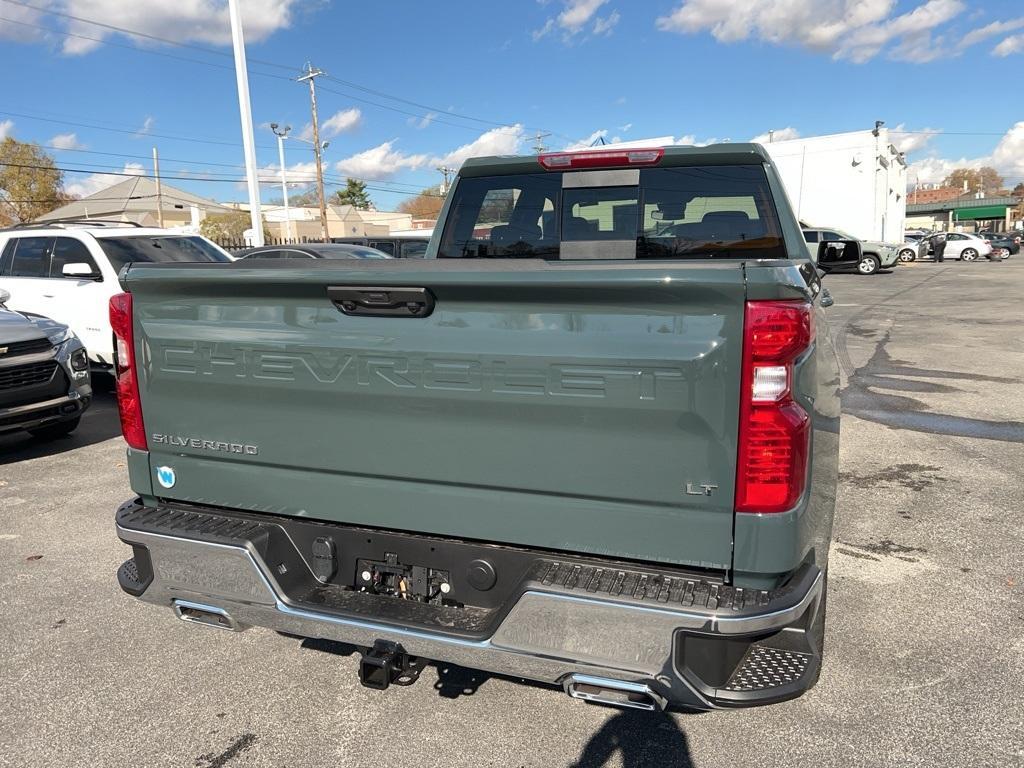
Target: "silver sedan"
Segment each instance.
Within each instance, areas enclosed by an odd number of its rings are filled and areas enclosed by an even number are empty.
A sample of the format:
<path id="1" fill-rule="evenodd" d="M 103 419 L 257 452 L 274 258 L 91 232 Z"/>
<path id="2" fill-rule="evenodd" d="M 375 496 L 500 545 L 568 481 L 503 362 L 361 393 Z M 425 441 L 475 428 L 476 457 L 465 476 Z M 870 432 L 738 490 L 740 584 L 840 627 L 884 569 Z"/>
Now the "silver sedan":
<path id="1" fill-rule="evenodd" d="M 992 250 L 991 243 L 974 234 L 951 232 L 946 235 L 946 247 L 943 255 L 943 259 L 960 259 L 966 261 L 973 261 L 983 257 L 988 257 Z M 917 256 L 921 259 L 934 257 L 933 240 L 939 235 L 933 235 L 922 239 L 918 246 Z"/>

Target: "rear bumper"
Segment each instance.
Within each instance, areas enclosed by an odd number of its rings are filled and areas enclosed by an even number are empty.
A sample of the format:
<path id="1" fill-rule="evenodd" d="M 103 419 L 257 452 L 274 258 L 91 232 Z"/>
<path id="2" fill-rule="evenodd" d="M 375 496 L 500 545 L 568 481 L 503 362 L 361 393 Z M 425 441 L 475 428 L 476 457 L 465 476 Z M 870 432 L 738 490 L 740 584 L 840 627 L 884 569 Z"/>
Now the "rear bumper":
<path id="1" fill-rule="evenodd" d="M 134 549 L 134 555 L 117 574 L 122 589 L 146 602 L 173 609 L 187 621 L 196 605 L 224 618 L 212 625 L 237 631 L 258 626 L 305 637 L 338 641 L 365 649 L 382 640 L 400 644 L 410 655 L 564 687 L 575 694 L 579 680 L 608 680 L 647 687 L 658 703 L 700 709 L 766 704 L 799 696 L 816 682 L 819 669 L 824 576 L 813 566 L 804 566 L 782 588 L 768 592 L 735 589 L 695 577 L 635 571 L 621 564 L 539 555 L 503 608 L 493 612 L 492 620 L 478 622 L 480 632 L 448 630 L 442 621 L 433 626 L 386 609 L 375 615 L 372 606 L 430 610 L 430 606 L 344 589 L 344 600 L 313 602 L 296 597 L 296 563 L 308 562 L 307 555 L 291 561 L 268 543 L 276 528 L 290 524 L 277 518 L 188 507 L 146 507 L 131 501 L 118 511 L 117 535 Z M 604 573 L 618 574 L 619 591 L 596 588 Z"/>

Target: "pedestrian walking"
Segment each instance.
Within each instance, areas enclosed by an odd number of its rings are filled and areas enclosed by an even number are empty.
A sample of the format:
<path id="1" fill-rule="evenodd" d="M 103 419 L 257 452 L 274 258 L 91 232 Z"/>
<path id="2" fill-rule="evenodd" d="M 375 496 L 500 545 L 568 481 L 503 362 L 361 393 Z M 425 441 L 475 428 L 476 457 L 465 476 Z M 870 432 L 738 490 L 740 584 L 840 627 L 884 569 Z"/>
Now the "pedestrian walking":
<path id="1" fill-rule="evenodd" d="M 932 239 L 932 245 L 934 256 L 934 261 L 941 264 L 944 260 L 944 253 L 946 246 L 946 237 L 945 233 L 940 233 Z"/>

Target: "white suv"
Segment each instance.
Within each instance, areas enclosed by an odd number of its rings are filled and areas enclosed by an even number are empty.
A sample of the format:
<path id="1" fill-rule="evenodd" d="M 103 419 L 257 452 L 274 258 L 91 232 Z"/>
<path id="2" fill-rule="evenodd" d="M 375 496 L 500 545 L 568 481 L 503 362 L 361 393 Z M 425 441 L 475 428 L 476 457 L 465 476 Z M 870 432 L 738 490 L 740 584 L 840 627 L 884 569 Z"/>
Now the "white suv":
<path id="1" fill-rule="evenodd" d="M 12 294 L 6 305 L 12 309 L 44 315 L 70 327 L 83 342 L 93 363 L 103 368 L 112 366 L 114 361 L 113 336 L 108 317 L 108 299 L 121 291 L 117 274 L 127 263 L 168 261 L 229 262 L 233 258 L 204 237 L 116 222 L 86 221 L 20 226 L 0 231 L 0 288 Z"/>

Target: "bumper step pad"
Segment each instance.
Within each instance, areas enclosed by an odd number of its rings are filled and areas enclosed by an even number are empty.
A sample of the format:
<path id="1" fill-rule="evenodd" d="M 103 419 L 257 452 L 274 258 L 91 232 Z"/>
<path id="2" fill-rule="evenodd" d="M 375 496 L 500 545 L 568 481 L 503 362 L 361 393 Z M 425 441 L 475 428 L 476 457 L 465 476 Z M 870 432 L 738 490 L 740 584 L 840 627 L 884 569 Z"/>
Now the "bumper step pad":
<path id="1" fill-rule="evenodd" d="M 538 570 L 536 578 L 544 587 L 555 587 L 584 596 L 609 597 L 616 599 L 712 610 L 733 611 L 768 606 L 774 594 L 766 590 L 735 588 L 714 580 L 685 577 L 607 567 L 596 567 L 569 562 L 545 561 Z"/>
<path id="2" fill-rule="evenodd" d="M 753 645 L 722 690 L 733 692 L 760 692 L 792 685 L 800 682 L 810 670 L 813 658 L 812 654 Z"/>

